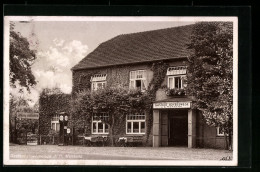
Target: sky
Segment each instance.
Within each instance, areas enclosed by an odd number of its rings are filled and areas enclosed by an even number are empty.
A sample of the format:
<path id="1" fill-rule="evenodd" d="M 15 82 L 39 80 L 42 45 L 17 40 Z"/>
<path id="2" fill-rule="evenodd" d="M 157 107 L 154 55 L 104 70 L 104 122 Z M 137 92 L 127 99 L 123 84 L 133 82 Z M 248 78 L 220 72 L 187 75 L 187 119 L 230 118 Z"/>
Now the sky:
<path id="1" fill-rule="evenodd" d="M 38 100 L 39 94 L 43 88 L 51 88 L 58 87 L 65 93 L 70 93 L 72 88 L 72 73 L 70 69 L 91 52 L 100 44 L 118 35 L 166 28 L 175 27 L 183 25 L 193 24 L 194 22 L 159 21 L 104 21 L 31 21 L 27 22 L 15 21 L 15 31 L 20 32 L 22 36 L 26 37 L 31 44 L 32 48 L 37 50 L 37 58 L 32 66 L 32 71 L 37 81 L 37 85 L 32 89 L 32 93 L 27 95 L 31 99 L 33 104 Z"/>

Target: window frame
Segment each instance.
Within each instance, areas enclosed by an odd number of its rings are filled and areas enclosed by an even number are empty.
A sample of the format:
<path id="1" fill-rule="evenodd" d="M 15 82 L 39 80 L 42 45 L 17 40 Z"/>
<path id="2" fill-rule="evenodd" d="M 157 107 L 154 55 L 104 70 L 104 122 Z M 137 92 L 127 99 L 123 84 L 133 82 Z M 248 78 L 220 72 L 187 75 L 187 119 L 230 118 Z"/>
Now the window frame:
<path id="1" fill-rule="evenodd" d="M 183 89 L 184 88 L 183 83 L 183 82 L 182 78 L 186 76 L 187 75 L 184 74 L 180 75 L 169 75 L 167 79 L 167 88 L 171 89 Z M 175 85 L 175 78 L 178 78 L 176 77 L 180 77 L 181 83 L 181 88 L 176 88 Z M 168 80 L 173 79 L 173 83 L 172 81 L 173 85 L 172 83 L 173 87 L 173 88 L 170 87 L 170 81 Z"/>
<path id="2" fill-rule="evenodd" d="M 91 91 L 97 91 L 99 89 L 104 89 L 106 87 L 107 83 L 107 81 L 92 81 L 91 84 Z M 97 88 L 97 86 L 100 82 L 102 84 L 102 88 Z M 95 84 L 95 90 L 94 88 L 93 84 L 94 86 Z M 104 83 L 105 86 L 103 86 Z"/>
<path id="3" fill-rule="evenodd" d="M 187 73 L 187 66 L 170 66 L 172 67 L 168 67 L 167 72 L 167 88 L 172 89 L 184 89 L 184 87 L 183 78 L 186 77 Z M 180 88 L 176 88 L 175 85 L 175 78 L 178 78 L 176 77 L 180 77 L 181 82 L 181 86 Z M 170 87 L 170 79 L 172 79 L 172 87 Z M 176 71 L 172 73 L 171 72 L 171 71 Z"/>
<path id="4" fill-rule="evenodd" d="M 129 72 L 129 89 L 136 89 L 139 87 L 136 87 L 136 81 L 139 80 L 141 81 L 141 86 L 140 90 L 143 92 L 146 91 L 147 87 L 147 70 L 141 69 L 139 70 L 134 70 Z M 142 76 L 141 78 L 137 77 L 141 75 L 140 73 L 142 72 Z M 133 88 L 131 82 L 134 82 L 134 86 Z M 132 77 L 133 75 L 134 72 L 134 77 Z"/>
<path id="5" fill-rule="evenodd" d="M 91 129 L 91 133 L 94 134 L 99 134 L 108 135 L 109 133 L 109 125 L 108 128 L 108 132 L 105 131 L 106 128 L 105 127 L 106 124 L 104 122 L 103 124 L 101 120 L 96 120 L 92 119 L 94 118 L 94 115 L 92 115 Z M 99 132 L 98 124 L 101 123 L 103 127 L 103 132 L 101 132 L 103 133 Z M 95 123 L 96 127 L 96 132 L 94 132 L 93 128 L 93 124 Z M 98 113 L 100 114 L 104 114 L 102 115 L 107 114 L 107 118 L 108 117 L 110 116 L 106 113 Z"/>
<path id="6" fill-rule="evenodd" d="M 59 116 L 57 115 L 53 115 L 51 119 L 51 130 L 57 131 L 60 131 L 60 129 Z M 57 124 L 59 124 L 59 130 L 57 128 Z M 54 129 L 53 129 L 52 125 L 53 126 L 54 123 Z"/>
<path id="7" fill-rule="evenodd" d="M 90 81 L 91 83 L 91 91 L 97 91 L 98 89 L 104 89 L 107 85 L 106 77 L 107 79 L 107 74 L 96 74 L 92 76 Z M 99 88 L 97 86 L 100 82 L 102 85 L 102 86 L 103 87 Z M 103 85 L 104 83 L 104 87 Z"/>
<path id="8" fill-rule="evenodd" d="M 143 115 L 139 115 L 141 114 L 137 115 L 138 116 L 144 116 L 144 119 L 129 119 L 127 118 L 129 115 L 134 116 L 135 116 L 135 115 L 131 114 L 127 114 L 126 116 L 126 134 L 129 135 L 142 135 L 146 134 L 146 115 L 144 112 Z M 138 122 L 139 127 L 139 131 L 138 133 L 134 133 L 133 130 L 133 124 L 134 122 Z M 144 122 L 145 130 L 144 132 L 141 132 L 141 123 Z M 131 132 L 128 132 L 128 123 L 131 123 Z"/>
<path id="9" fill-rule="evenodd" d="M 224 130 L 221 134 L 220 131 L 220 127 L 216 127 L 216 135 L 221 137 L 225 136 Z"/>

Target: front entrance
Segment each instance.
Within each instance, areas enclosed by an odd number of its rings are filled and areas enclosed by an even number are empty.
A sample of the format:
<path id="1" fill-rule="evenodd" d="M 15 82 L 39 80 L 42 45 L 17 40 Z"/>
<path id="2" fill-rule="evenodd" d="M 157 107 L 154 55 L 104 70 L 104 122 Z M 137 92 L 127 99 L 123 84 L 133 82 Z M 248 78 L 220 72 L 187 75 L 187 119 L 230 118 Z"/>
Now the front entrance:
<path id="1" fill-rule="evenodd" d="M 174 111 L 170 111 L 168 115 L 168 128 L 169 126 L 168 133 L 168 146 L 188 146 L 188 114 L 187 110 L 172 110 Z"/>

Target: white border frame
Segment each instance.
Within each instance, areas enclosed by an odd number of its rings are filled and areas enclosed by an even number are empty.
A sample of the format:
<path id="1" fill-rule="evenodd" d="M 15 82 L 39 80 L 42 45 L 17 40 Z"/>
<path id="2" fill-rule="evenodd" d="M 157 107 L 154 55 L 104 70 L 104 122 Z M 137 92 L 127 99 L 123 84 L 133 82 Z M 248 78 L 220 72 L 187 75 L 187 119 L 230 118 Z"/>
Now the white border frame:
<path id="1" fill-rule="evenodd" d="M 228 17 L 210 17 L 206 16 L 196 17 L 182 17 L 178 16 L 172 17 L 156 17 L 152 16 L 140 17 L 100 17 L 76 17 L 66 16 L 62 17 L 56 16 L 5 16 L 4 19 L 4 71 L 9 71 L 9 21 L 32 21 L 30 20 L 38 21 L 133 21 L 137 22 L 146 21 L 159 21 L 157 22 L 166 21 L 184 22 L 187 21 L 193 22 L 206 21 L 229 21 L 233 22 L 233 158 L 231 161 L 201 160 L 192 160 L 194 161 L 187 160 L 183 161 L 179 160 L 144 160 L 140 161 L 130 160 L 65 160 L 18 160 L 10 159 L 9 148 L 9 72 L 4 72 L 4 101 L 3 105 L 4 107 L 3 136 L 4 134 L 3 141 L 4 139 L 3 147 L 3 164 L 6 165 L 73 165 L 130 165 L 141 166 L 145 165 L 160 166 L 176 166 L 174 165 L 183 166 L 237 166 L 238 160 L 238 91 L 238 17 L 234 16 Z"/>

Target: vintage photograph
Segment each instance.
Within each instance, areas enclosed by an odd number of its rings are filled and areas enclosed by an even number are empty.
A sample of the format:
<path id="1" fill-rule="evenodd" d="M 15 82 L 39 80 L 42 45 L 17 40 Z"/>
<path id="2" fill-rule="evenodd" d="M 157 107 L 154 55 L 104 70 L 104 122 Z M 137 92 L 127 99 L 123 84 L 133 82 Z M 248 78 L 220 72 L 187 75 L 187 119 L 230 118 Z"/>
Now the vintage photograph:
<path id="1" fill-rule="evenodd" d="M 236 166 L 238 150 L 237 97 L 238 54 L 237 17 L 81 17 L 5 16 L 4 22 L 4 165 L 132 165 L 173 166 L 178 165 L 191 166 Z"/>

